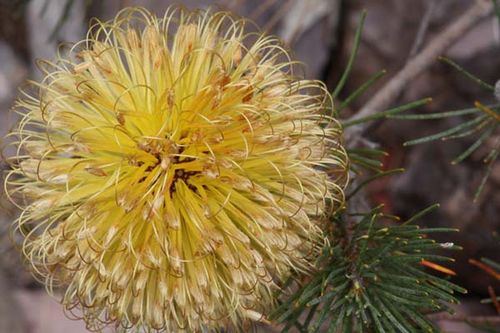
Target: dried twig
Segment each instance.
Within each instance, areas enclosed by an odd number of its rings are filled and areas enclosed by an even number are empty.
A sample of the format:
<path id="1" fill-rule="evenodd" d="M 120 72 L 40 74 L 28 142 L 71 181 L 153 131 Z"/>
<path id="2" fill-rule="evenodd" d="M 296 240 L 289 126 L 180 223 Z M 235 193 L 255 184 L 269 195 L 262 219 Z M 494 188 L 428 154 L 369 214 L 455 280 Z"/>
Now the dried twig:
<path id="1" fill-rule="evenodd" d="M 427 5 L 425 12 L 421 20 L 416 36 L 411 49 L 409 53 L 409 59 L 413 58 L 418 52 L 421 48 L 431 20 L 432 15 L 435 11 L 436 6 L 437 2 L 436 0 L 430 0 Z"/>
<path id="2" fill-rule="evenodd" d="M 483 19 L 488 16 L 493 12 L 493 5 L 491 1 L 487 0 L 475 0 L 475 2 L 469 9 L 437 36 L 418 54 L 413 58 L 372 98 L 362 107 L 360 111 L 353 116 L 349 121 L 365 117 L 388 107 L 399 95 L 412 79 L 429 67 L 435 61 L 438 56 L 442 54 L 468 31 Z M 358 137 L 365 129 L 367 125 L 364 123 L 347 129 L 346 136 L 350 139 Z"/>

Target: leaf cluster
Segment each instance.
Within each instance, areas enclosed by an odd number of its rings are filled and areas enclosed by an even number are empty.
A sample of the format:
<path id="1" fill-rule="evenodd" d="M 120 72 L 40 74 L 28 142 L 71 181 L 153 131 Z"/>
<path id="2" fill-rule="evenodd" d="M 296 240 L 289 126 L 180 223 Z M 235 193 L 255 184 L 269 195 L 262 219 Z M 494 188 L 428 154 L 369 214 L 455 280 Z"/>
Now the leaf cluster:
<path id="1" fill-rule="evenodd" d="M 285 324 L 284 333 L 295 326 L 301 332 L 405 332 L 409 333 L 426 331 L 433 332 L 438 331 L 425 315 L 437 311 L 451 311 L 449 303 L 459 303 L 454 294 L 466 292 L 463 288 L 427 272 L 421 263 L 430 263 L 431 267 L 446 272 L 452 272 L 435 262 L 450 262 L 450 258 L 436 254 L 433 251 L 444 248 L 457 249 L 453 244 L 439 244 L 427 236 L 431 233 L 455 231 L 447 228 L 420 228 L 412 222 L 437 206 L 432 206 L 406 221 L 395 225 L 388 224 L 394 217 L 383 215 L 380 206 L 365 214 L 341 214 L 334 217 L 333 243 L 325 248 L 319 263 L 319 269 L 311 280 L 289 284 L 288 289 L 289 294 L 272 315 L 274 319 Z M 351 219 L 357 219 L 356 223 L 351 223 Z"/>
<path id="2" fill-rule="evenodd" d="M 473 108 L 462 109 L 458 110 L 435 113 L 419 114 L 404 114 L 388 115 L 388 118 L 404 120 L 434 120 L 452 118 L 459 119 L 458 124 L 437 133 L 405 142 L 404 145 L 408 146 L 440 140 L 445 141 L 454 139 L 473 138 L 473 143 L 457 156 L 453 159 L 452 164 L 458 164 L 473 154 L 489 140 L 493 138 L 493 143 L 484 157 L 483 162 L 487 165 L 487 169 L 475 194 L 476 199 L 480 194 L 489 176 L 498 157 L 500 148 L 500 139 L 498 131 L 500 123 L 500 104 L 495 104 L 485 105 L 478 101 L 476 101 Z M 478 85 L 484 90 L 499 98 L 499 91 L 493 86 L 483 81 L 479 78 L 466 70 L 450 59 L 441 56 L 440 60 L 449 65 L 461 73 L 467 78 Z"/>

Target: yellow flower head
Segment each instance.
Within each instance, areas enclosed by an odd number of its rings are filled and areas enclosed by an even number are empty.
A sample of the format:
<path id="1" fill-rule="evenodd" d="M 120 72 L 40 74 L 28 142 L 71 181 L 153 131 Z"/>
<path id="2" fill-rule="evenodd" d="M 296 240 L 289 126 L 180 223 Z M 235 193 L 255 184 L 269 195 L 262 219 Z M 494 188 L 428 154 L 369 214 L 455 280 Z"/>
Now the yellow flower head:
<path id="1" fill-rule="evenodd" d="M 307 270 L 323 241 L 320 222 L 327 209 L 335 209 L 343 200 L 342 187 L 345 180 L 346 156 L 340 144 L 341 128 L 328 114 L 332 109 L 331 98 L 322 83 L 297 78 L 292 72 L 294 64 L 276 38 L 245 31 L 245 20 L 235 19 L 226 13 L 188 12 L 172 7 L 160 19 L 141 8 L 123 10 L 113 21 L 93 24 L 86 39 L 76 44 L 54 63 L 44 62 L 45 77 L 41 83 L 32 82 L 37 92 L 23 93 L 15 108 L 23 117 L 13 134 L 18 148 L 7 183 L 10 192 L 23 196 L 22 212 L 15 226 L 23 238 L 22 248 L 37 277 L 41 278 L 50 290 L 56 285 L 63 287 L 62 302 L 67 310 L 79 309 L 91 330 L 110 323 L 120 327 L 141 330 L 189 331 L 214 330 L 229 325 L 239 327 L 249 320 L 258 320 L 272 304 L 275 289 L 291 270 Z"/>

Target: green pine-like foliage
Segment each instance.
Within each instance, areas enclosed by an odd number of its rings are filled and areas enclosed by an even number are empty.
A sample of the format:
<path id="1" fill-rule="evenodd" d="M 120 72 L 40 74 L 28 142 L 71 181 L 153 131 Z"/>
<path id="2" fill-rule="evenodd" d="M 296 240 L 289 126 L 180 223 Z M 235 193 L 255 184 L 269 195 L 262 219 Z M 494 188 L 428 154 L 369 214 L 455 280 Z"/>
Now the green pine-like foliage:
<path id="1" fill-rule="evenodd" d="M 458 303 L 455 293 L 466 293 L 464 289 L 427 271 L 422 264 L 423 260 L 433 263 L 450 262 L 450 258 L 435 254 L 433 250 L 458 249 L 452 244 L 440 244 L 427 236 L 436 232 L 448 232 L 456 230 L 444 228 L 419 228 L 413 221 L 438 206 L 436 205 L 425 210 L 405 222 L 399 222 L 394 217 L 384 215 L 379 206 L 370 212 L 359 214 L 340 213 L 333 218 L 331 234 L 332 243 L 324 249 L 323 255 L 318 263 L 318 270 L 310 280 L 290 283 L 284 294 L 286 298 L 275 311 L 273 318 L 286 324 L 282 332 L 288 332 L 293 326 L 301 332 L 378 332 L 437 332 L 436 326 L 424 316 L 429 313 L 441 311 L 451 311 L 449 303 Z"/>

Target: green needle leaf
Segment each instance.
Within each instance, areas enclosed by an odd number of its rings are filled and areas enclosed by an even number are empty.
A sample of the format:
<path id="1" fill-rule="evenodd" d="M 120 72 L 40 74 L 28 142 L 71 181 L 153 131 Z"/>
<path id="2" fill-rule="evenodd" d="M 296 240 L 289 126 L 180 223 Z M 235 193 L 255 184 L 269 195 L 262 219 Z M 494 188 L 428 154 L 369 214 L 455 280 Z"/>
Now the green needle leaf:
<path id="1" fill-rule="evenodd" d="M 348 63 L 337 85 L 332 94 L 333 97 L 336 98 L 344 86 L 351 71 L 359 48 L 363 28 L 365 19 L 367 14 L 367 10 L 363 10 L 361 14 L 360 21 L 359 25 L 358 25 L 354 40 L 354 46 L 349 58 Z"/>
<path id="2" fill-rule="evenodd" d="M 495 91 L 495 88 L 491 85 L 483 81 L 469 72 L 459 65 L 450 59 L 446 57 L 440 57 L 437 59 L 451 66 L 468 78 L 479 85 L 484 89 L 493 92 Z"/>
<path id="3" fill-rule="evenodd" d="M 483 115 L 476 118 L 449 129 L 436 134 L 427 136 L 417 139 L 405 142 L 403 146 L 407 146 L 414 145 L 424 143 L 441 139 L 450 135 L 458 132 L 464 129 L 466 129 L 475 125 L 486 119 L 487 115 Z"/>

